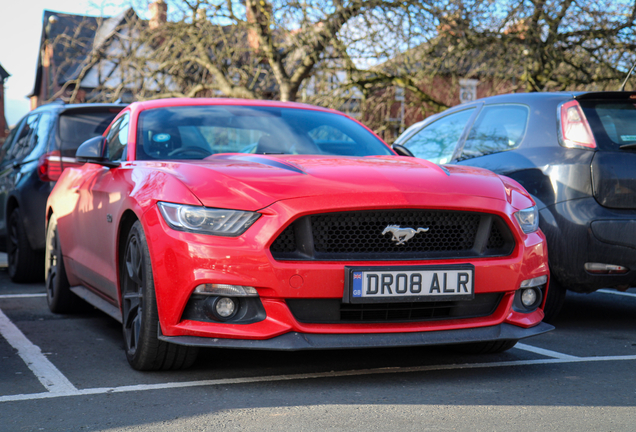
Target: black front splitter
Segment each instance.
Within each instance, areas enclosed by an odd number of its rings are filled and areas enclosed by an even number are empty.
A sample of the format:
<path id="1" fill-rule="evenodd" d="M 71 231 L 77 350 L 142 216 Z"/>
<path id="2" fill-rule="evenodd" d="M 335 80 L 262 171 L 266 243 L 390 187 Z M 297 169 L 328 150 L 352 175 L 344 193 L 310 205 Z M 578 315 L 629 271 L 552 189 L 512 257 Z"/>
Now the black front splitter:
<path id="1" fill-rule="evenodd" d="M 403 333 L 345 334 L 316 334 L 292 332 L 264 340 L 213 338 L 190 336 L 170 336 L 158 335 L 160 340 L 179 345 L 222 348 L 270 350 L 287 350 L 291 351 L 321 349 L 345 349 L 387 347 L 399 347 L 455 344 L 504 340 L 518 340 L 548 332 L 554 329 L 552 325 L 545 323 L 541 323 L 536 326 L 526 329 L 503 323 L 499 325 L 479 328 L 439 331 Z"/>

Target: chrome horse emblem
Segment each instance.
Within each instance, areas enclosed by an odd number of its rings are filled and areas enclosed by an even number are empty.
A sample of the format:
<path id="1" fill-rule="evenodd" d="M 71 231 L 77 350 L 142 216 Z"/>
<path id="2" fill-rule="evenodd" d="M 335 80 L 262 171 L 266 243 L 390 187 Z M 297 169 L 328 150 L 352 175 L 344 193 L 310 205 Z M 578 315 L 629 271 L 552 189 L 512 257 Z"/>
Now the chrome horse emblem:
<path id="1" fill-rule="evenodd" d="M 384 235 L 390 232 L 393 235 L 392 240 L 396 242 L 396 245 L 400 245 L 404 244 L 418 233 L 423 232 L 427 232 L 430 228 L 419 228 L 415 229 L 410 227 L 402 228 L 398 225 L 389 225 L 383 230 L 382 235 Z"/>

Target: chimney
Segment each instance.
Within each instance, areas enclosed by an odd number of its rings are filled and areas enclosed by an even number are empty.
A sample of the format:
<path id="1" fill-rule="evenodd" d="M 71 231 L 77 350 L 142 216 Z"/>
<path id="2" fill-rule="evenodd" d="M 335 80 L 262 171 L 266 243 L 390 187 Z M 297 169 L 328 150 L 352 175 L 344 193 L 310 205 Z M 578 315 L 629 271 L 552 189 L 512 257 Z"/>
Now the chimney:
<path id="1" fill-rule="evenodd" d="M 249 28 L 248 29 L 248 44 L 250 48 L 254 51 L 258 51 L 260 43 L 259 42 L 259 37 L 256 30 L 252 27 L 256 24 L 256 20 L 251 8 L 247 7 L 246 10 L 246 16 Z"/>
<path id="2" fill-rule="evenodd" d="M 162 0 L 157 0 L 149 5 L 150 17 L 149 25 L 150 29 L 156 29 L 160 26 L 167 21 L 167 4 Z"/>
<path id="3" fill-rule="evenodd" d="M 248 29 L 248 42 L 249 46 L 253 51 L 258 52 L 260 44 L 258 33 L 254 26 L 258 24 L 266 24 L 269 22 L 272 12 L 272 8 L 270 4 L 266 2 L 262 3 L 264 7 L 264 11 L 257 11 L 255 15 L 249 3 L 254 3 L 254 0 L 244 3 L 246 6 L 246 17 L 249 28 Z"/>

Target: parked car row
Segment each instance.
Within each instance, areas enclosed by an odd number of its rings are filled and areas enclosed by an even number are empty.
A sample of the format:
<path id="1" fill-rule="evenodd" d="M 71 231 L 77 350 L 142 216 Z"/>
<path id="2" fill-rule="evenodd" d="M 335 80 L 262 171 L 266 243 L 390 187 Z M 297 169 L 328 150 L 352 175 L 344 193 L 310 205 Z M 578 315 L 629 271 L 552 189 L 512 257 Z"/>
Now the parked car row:
<path id="1" fill-rule="evenodd" d="M 602 287 L 628 288 L 634 277 L 631 234 L 635 207 L 629 158 L 636 146 L 636 131 L 632 131 L 635 93 L 524 94 L 498 96 L 455 107 L 409 128 L 391 148 L 361 123 L 337 112 L 303 104 L 222 99 L 171 99 L 122 105 L 50 106 L 34 111 L 15 128 L 4 147 L 0 175 L 4 183 L 1 214 L 8 219 L 10 275 L 16 282 L 31 279 L 44 269 L 49 307 L 56 313 L 73 312 L 81 298 L 122 322 L 127 359 L 137 370 L 180 369 L 193 364 L 199 347 L 301 350 L 307 349 L 452 344 L 468 352 L 501 352 L 514 346 L 518 340 L 553 329 L 541 319 L 557 316 L 567 288 L 586 293 Z"/>

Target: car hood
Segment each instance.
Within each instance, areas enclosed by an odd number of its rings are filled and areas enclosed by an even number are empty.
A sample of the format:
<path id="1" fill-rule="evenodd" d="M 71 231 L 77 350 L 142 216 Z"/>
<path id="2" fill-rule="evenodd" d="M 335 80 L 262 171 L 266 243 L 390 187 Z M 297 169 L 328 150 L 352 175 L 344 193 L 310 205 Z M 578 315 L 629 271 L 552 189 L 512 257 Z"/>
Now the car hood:
<path id="1" fill-rule="evenodd" d="M 510 184 L 499 176 L 481 168 L 458 166 L 440 166 L 421 159 L 396 156 L 347 157 L 337 156 L 269 155 L 229 154 L 212 156 L 200 161 L 149 162 L 145 163 L 173 175 L 184 183 L 205 206 L 256 211 L 281 200 L 324 195 L 379 194 L 396 197 L 396 202 L 406 194 L 477 196 L 512 201 Z"/>

